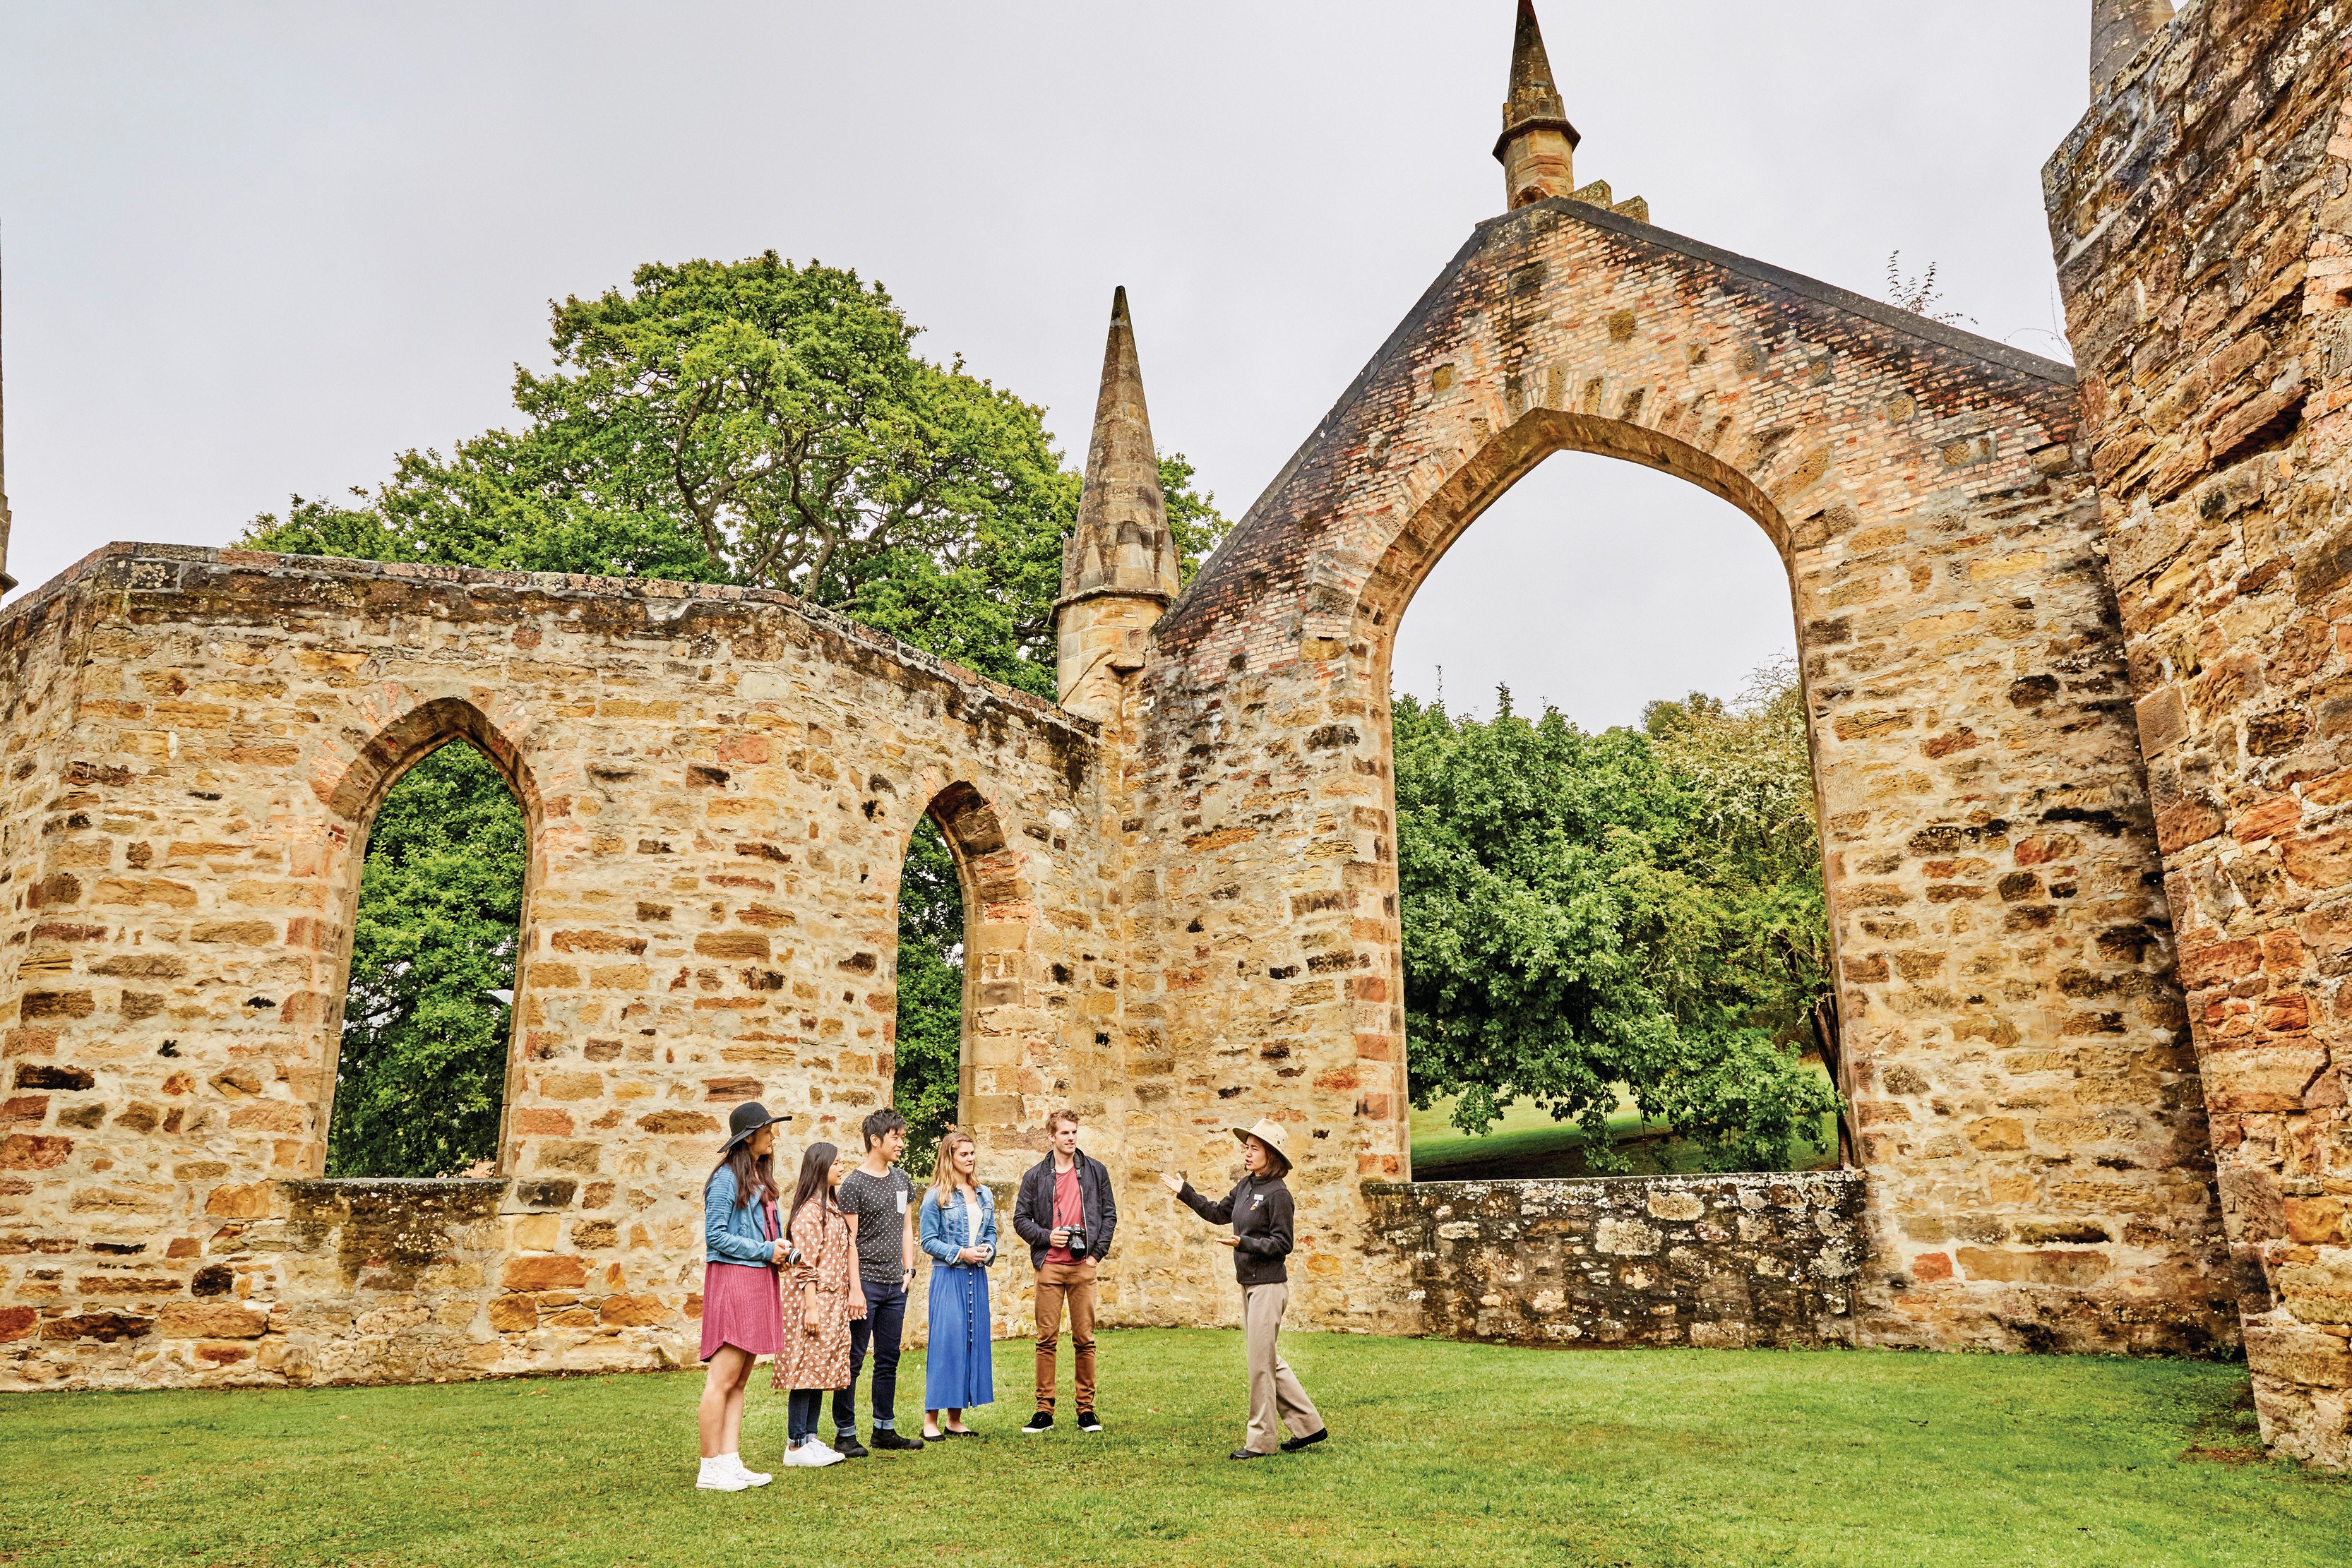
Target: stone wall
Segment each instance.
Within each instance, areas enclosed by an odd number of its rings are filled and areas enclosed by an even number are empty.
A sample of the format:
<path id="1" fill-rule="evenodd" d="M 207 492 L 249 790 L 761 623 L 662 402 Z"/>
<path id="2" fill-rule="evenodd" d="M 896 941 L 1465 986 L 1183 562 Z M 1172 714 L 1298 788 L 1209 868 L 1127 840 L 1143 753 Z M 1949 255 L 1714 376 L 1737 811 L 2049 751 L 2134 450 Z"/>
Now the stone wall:
<path id="1" fill-rule="evenodd" d="M 2263 1430 L 2282 1451 L 2341 1466 L 2352 1460 L 2352 507 L 2345 497 L 2352 413 L 2352 137 L 2345 8 L 2330 0 L 2199 0 L 2121 72 L 2046 168 L 2045 191 L 2083 398 L 2172 913 Z"/>
<path id="2" fill-rule="evenodd" d="M 794 1113 L 785 1155 L 821 1137 L 857 1149 L 856 1122 L 889 1096 L 897 886 L 908 834 L 927 809 L 942 821 L 967 882 L 971 987 L 965 1103 L 992 1178 L 1017 1176 L 1045 1112 L 1099 1066 L 1123 954 L 1096 825 L 1101 779 L 1095 727 L 775 594 L 117 546 L 0 617 L 9 672 L 5 1064 L 8 1124 L 0 1159 L 0 1375 L 16 1384 L 414 1377 L 657 1364 L 691 1357 L 701 1267 L 699 1190 L 730 1106 L 750 1097 Z M 499 1182 L 415 1184 L 320 1182 L 358 874 L 373 810 L 408 763 L 453 737 L 480 746 L 523 802 L 532 835 Z M 1115 1120 L 1089 1135 L 1116 1155 Z"/>
<path id="3" fill-rule="evenodd" d="M 1640 1343 L 1730 1348 L 1855 1343 L 1857 1291 L 1867 1259 L 1866 1179 L 1853 1171 L 1774 1175 L 1367 1184 L 1365 1192 L 1383 1239 L 1408 1259 L 1411 1291 L 1425 1332 L 1448 1337 L 1580 1347 Z"/>
<path id="4" fill-rule="evenodd" d="M 1803 662 L 1847 1049 L 1862 1127 L 1874 1264 L 1854 1308 L 1874 1343 L 2089 1349 L 2224 1349 L 2236 1329 L 2146 792 L 2067 369 L 1591 206 L 1551 200 L 1483 225 L 1155 631 L 1135 811 L 1120 824 L 1158 880 L 1139 879 L 1127 1010 L 1133 1059 L 1173 1061 L 1172 1114 L 1129 1143 L 1138 1167 L 1207 1158 L 1238 1112 L 1275 1113 L 1299 1129 L 1302 1230 L 1316 1240 L 1296 1302 L 1308 1321 L 1377 1329 L 1417 1324 L 1358 1183 L 1410 1176 L 1388 700 L 1389 651 L 1415 590 L 1447 547 L 1513 482 L 1556 450 L 1594 451 L 1658 467 L 1732 500 L 1769 534 L 1788 564 Z"/>

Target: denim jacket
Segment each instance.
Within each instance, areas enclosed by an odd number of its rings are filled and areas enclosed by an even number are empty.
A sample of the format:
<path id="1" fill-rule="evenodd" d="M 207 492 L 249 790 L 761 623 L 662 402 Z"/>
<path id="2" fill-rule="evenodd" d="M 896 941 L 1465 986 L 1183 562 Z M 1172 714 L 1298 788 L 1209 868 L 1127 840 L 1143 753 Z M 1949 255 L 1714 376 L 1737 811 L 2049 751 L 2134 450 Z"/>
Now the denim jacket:
<path id="1" fill-rule="evenodd" d="M 723 1165 L 711 1176 L 705 1188 L 705 1238 L 707 1262 L 745 1265 L 772 1265 L 776 1236 L 764 1203 L 736 1204 L 737 1185 L 732 1169 Z"/>
<path id="2" fill-rule="evenodd" d="M 992 1191 L 983 1184 L 976 1189 L 980 1208 L 980 1235 L 977 1240 L 965 1234 L 968 1228 L 962 1198 L 959 1196 L 944 1212 L 936 1192 L 925 1195 L 919 1218 L 919 1246 L 939 1266 L 974 1266 L 958 1263 L 958 1254 L 962 1248 L 975 1245 L 984 1249 L 992 1262 L 996 1253 L 998 1231 Z"/>

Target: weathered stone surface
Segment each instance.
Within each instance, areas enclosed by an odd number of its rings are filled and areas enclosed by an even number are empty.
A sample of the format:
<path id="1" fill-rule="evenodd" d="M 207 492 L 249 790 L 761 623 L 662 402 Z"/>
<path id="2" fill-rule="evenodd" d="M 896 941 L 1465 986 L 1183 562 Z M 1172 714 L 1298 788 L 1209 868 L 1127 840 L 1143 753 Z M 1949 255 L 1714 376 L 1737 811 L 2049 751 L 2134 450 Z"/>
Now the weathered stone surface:
<path id="1" fill-rule="evenodd" d="M 2352 1415 L 2339 1391 L 2352 1374 L 2352 1344 L 2302 1325 L 2344 1323 L 2352 1255 L 2337 1217 L 2352 1190 L 2352 1121 L 2346 1118 L 2347 892 L 2352 883 L 2352 551 L 2346 492 L 2352 400 L 2352 69 L 2344 10 L 2323 0 L 2196 1 L 2181 9 L 2108 3 L 2096 102 L 2045 169 L 2044 184 L 2136 706 L 2163 852 L 2166 891 L 2245 1315 L 2246 1343 L 2265 1435 L 2283 1452 L 2341 1466 L 2352 1453 Z"/>
<path id="2" fill-rule="evenodd" d="M 927 810 L 940 819 L 973 881 L 969 937 L 980 979 L 969 1081 L 994 1176 L 1017 1170 L 1076 1065 L 1114 1080 L 1096 998 L 1112 997 L 1123 951 L 1101 831 L 1097 727 L 775 594 L 283 559 L 227 551 L 116 547 L 0 614 L 0 861 L 13 901 L 0 910 L 0 1021 L 12 1090 L 0 1138 L 0 1239 L 57 1234 L 76 1254 L 132 1239 L 188 1264 L 111 1271 L 84 1264 L 37 1281 L 0 1260 L 0 1311 L 38 1313 L 0 1342 L 0 1383 L 372 1382 L 691 1360 L 700 1197 L 732 1101 L 756 1097 L 793 1114 L 789 1149 L 821 1137 L 855 1147 L 855 1124 L 890 1092 L 897 886 L 908 834 Z M 333 1082 L 339 1000 L 366 826 L 389 780 L 424 751 L 453 739 L 478 745 L 509 779 L 531 826 L 532 859 L 499 1180 L 432 1182 L 318 1181 Z"/>
<path id="3" fill-rule="evenodd" d="M 1382 1238 L 1407 1259 L 1411 1289 L 1426 1332 L 1456 1337 L 1580 1347 L 1643 1343 L 1728 1347 L 1856 1343 L 1855 1290 L 1867 1260 L 1866 1178 L 1854 1172 L 1780 1176 L 1680 1176 L 1366 1185 L 1365 1194 Z"/>

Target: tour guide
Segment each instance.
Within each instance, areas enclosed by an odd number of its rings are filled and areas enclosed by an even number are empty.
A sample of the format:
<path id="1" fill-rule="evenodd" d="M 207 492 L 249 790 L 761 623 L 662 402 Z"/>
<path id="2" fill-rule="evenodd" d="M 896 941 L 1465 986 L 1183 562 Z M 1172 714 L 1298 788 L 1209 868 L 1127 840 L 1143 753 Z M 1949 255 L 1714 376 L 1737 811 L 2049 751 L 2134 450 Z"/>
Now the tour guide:
<path id="1" fill-rule="evenodd" d="M 1237 1461 L 1275 1454 L 1279 1434 L 1277 1416 L 1293 1435 L 1278 1442 L 1281 1451 L 1293 1452 L 1326 1440 L 1328 1427 L 1277 1349 L 1277 1337 L 1287 1293 L 1285 1257 L 1292 1250 L 1294 1204 L 1284 1180 L 1291 1167 L 1283 1127 L 1263 1117 L 1253 1127 L 1231 1129 L 1243 1146 L 1246 1174 L 1227 1197 L 1213 1204 L 1179 1174 L 1163 1173 L 1162 1183 L 1181 1201 L 1212 1224 L 1232 1223 L 1234 1236 L 1215 1239 L 1234 1249 L 1235 1276 L 1243 1288 L 1251 1411 L 1244 1447 L 1228 1456 Z"/>

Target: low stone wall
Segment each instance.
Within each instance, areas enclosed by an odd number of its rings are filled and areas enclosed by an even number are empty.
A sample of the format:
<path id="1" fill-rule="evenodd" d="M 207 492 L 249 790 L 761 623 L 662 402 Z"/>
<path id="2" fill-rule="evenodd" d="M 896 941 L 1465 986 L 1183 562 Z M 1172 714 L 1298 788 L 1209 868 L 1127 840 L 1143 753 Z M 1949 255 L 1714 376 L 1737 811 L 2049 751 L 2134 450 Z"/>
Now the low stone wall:
<path id="1" fill-rule="evenodd" d="M 1866 1252 L 1865 1182 L 1859 1171 L 1367 1185 L 1363 1187 L 1381 1235 L 1404 1256 L 1425 1333 L 1454 1338 L 1558 1345 L 1683 1344 L 1715 1347 L 1790 1346 L 1854 1343 L 1855 1280 Z"/>

